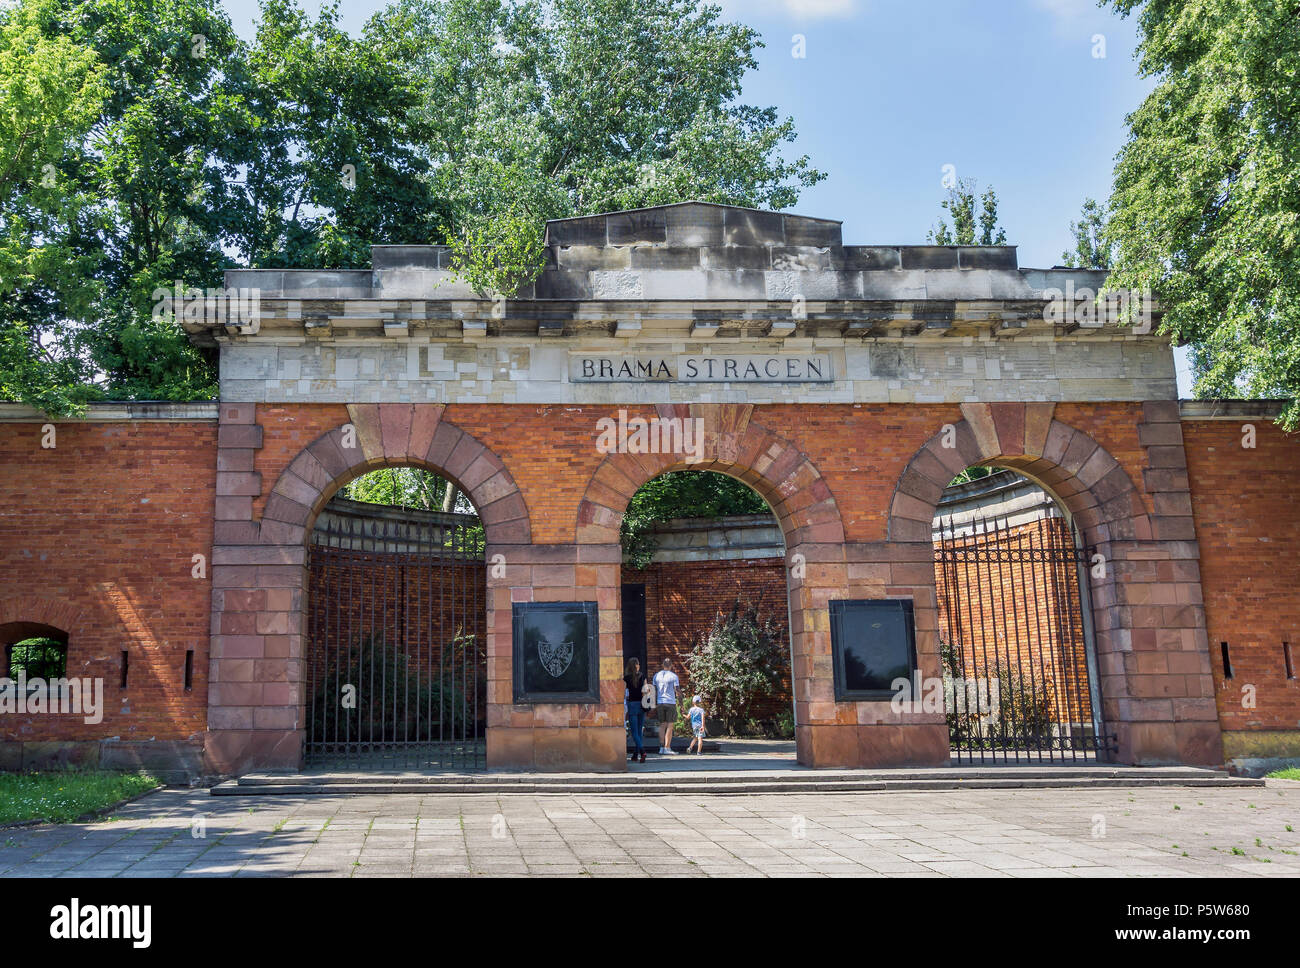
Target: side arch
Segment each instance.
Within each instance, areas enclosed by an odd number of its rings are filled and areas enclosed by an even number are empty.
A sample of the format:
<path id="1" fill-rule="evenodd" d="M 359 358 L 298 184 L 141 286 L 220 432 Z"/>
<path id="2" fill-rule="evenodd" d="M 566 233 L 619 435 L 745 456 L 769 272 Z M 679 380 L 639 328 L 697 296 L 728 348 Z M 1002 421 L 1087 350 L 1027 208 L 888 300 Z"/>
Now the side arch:
<path id="1" fill-rule="evenodd" d="M 496 453 L 444 417 L 443 405 L 374 404 L 348 406 L 348 422 L 327 431 L 301 450 L 277 477 L 259 519 L 253 514 L 252 499 L 263 491 L 256 475 L 228 474 L 232 511 L 221 510 L 212 555 L 212 627 L 208 697 L 208 729 L 203 746 L 207 771 L 217 774 L 238 774 L 249 768 L 297 769 L 301 764 L 305 734 L 305 691 L 308 536 L 317 515 L 342 485 L 368 471 L 385 466 L 410 465 L 426 468 L 453 480 L 476 506 L 488 543 L 527 546 L 532 538 L 527 507 L 514 479 Z M 235 452 L 262 438 L 252 405 L 222 405 L 223 425 L 231 431 L 229 444 L 218 443 L 220 462 L 224 446 Z M 223 488 L 222 474 L 218 474 L 218 502 Z"/>
<path id="2" fill-rule="evenodd" d="M 532 538 L 526 502 L 513 478 L 496 453 L 443 417 L 444 405 L 398 405 L 349 405 L 350 423 L 336 427 L 317 438 L 282 471 L 267 498 L 258 533 L 263 544 L 290 544 L 306 542 L 306 530 L 322 508 L 342 486 L 364 473 L 387 466 L 417 466 L 442 475 L 457 485 L 472 501 L 491 543 L 528 544 Z"/>
<path id="3" fill-rule="evenodd" d="M 614 453 L 607 456 L 592 475 L 579 506 L 575 539 L 580 544 L 617 544 L 623 515 L 639 487 L 665 473 L 682 470 L 714 471 L 736 478 L 754 489 L 768 503 L 780 524 L 788 550 L 806 543 L 842 544 L 845 536 L 840 511 L 831 490 L 811 459 L 795 444 L 752 421 L 752 405 L 694 404 L 656 406 L 659 419 L 699 419 L 703 434 L 700 460 L 680 454 L 644 454 Z"/>
<path id="4" fill-rule="evenodd" d="M 1089 544 L 1094 545 L 1116 540 L 1151 540 L 1152 521 L 1131 478 L 1115 458 L 1091 436 L 1054 418 L 1054 403 L 961 405 L 964 419 L 939 431 L 918 450 L 897 480 L 890 508 L 888 530 L 889 541 L 931 541 L 931 522 L 944 489 L 958 473 L 973 465 L 992 464 L 1012 469 L 1039 484 L 1065 508 Z"/>

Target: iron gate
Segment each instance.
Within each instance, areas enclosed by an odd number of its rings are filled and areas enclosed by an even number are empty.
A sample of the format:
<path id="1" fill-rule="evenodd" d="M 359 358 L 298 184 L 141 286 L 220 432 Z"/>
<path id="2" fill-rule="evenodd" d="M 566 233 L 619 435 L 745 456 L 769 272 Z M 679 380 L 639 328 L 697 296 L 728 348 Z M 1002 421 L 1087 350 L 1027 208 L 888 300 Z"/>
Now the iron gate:
<path id="1" fill-rule="evenodd" d="M 475 515 L 411 511 L 410 520 L 332 512 L 333 504 L 324 511 L 314 531 L 309 556 L 309 644 L 306 755 L 308 765 L 319 769 L 468 770 L 484 768 L 486 711 L 485 580 L 481 525 Z"/>
<path id="2" fill-rule="evenodd" d="M 1061 517 L 1051 516 L 1025 522 L 975 520 L 956 525 L 952 519 L 939 523 L 935 552 L 945 704 L 951 751 L 958 762 L 1071 761 L 1105 759 L 1115 741 L 1104 729 L 1093 647 L 1088 573 L 1090 553 L 1076 542 L 1071 524 Z"/>

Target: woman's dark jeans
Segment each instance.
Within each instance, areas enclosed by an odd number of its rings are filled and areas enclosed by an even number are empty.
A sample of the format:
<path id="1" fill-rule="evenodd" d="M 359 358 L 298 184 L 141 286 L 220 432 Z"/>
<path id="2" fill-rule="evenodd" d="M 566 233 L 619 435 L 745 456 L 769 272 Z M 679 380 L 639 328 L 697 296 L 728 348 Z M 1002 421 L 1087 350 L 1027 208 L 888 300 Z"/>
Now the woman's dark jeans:
<path id="1" fill-rule="evenodd" d="M 627 718 L 634 741 L 637 754 L 644 754 L 643 744 L 644 716 L 645 711 L 639 702 L 627 701 Z"/>

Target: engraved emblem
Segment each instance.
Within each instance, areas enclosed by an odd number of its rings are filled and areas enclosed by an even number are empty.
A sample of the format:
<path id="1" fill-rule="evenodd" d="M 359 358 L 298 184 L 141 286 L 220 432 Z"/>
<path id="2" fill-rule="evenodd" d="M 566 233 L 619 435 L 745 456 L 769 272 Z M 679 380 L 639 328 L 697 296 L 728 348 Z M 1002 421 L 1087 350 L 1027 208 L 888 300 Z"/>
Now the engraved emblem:
<path id="1" fill-rule="evenodd" d="M 544 637 L 539 637 L 538 646 L 538 652 L 543 668 L 554 678 L 559 678 L 570 666 L 574 653 L 574 646 L 572 641 L 566 641 L 559 643 L 553 643 Z"/>

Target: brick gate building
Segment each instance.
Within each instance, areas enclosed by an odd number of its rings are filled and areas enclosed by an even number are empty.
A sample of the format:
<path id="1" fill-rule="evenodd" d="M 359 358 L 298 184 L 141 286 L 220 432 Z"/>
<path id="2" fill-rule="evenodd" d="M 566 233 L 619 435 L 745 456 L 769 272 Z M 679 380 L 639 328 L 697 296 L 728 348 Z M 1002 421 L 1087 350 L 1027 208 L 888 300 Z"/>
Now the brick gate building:
<path id="1" fill-rule="evenodd" d="M 0 444 L 0 645 L 49 629 L 67 640 L 67 674 L 104 678 L 107 710 L 100 724 L 57 716 L 0 716 L 0 767 L 63 759 L 217 775 L 301 765 L 304 730 L 308 536 L 324 506 L 345 482 L 383 465 L 423 466 L 453 480 L 476 506 L 486 534 L 486 609 L 488 766 L 501 768 L 623 770 L 620 517 L 638 487 L 672 468 L 716 470 L 749 483 L 773 508 L 785 542 L 798 759 L 809 766 L 946 764 L 949 744 L 943 713 L 896 712 L 887 701 L 837 698 L 830 611 L 833 601 L 910 601 L 917 667 L 925 677 L 940 675 L 931 521 L 943 488 L 966 466 L 995 463 L 1031 478 L 1054 496 L 1102 567 L 1091 581 L 1091 625 L 1102 707 L 1118 762 L 1256 765 L 1300 756 L 1300 690 L 1288 654 L 1300 637 L 1296 508 L 1287 491 L 1300 467 L 1300 443 L 1274 426 L 1268 404 L 1178 403 L 1168 340 L 1083 310 L 1102 273 L 1018 268 L 1014 247 L 844 246 L 835 221 L 693 203 L 549 223 L 545 267 L 536 283 L 512 299 L 483 300 L 452 277 L 443 248 L 375 246 L 371 270 L 229 272 L 226 286 L 260 293 L 257 326 L 186 322 L 195 342 L 220 347 L 220 403 L 98 405 L 81 421 L 51 422 L 22 408 L 6 406 Z M 511 617 L 527 602 L 596 603 L 599 695 L 571 703 L 518 700 Z M 606 428 L 636 421 L 698 420 L 702 436 L 668 453 L 601 444 Z"/>

